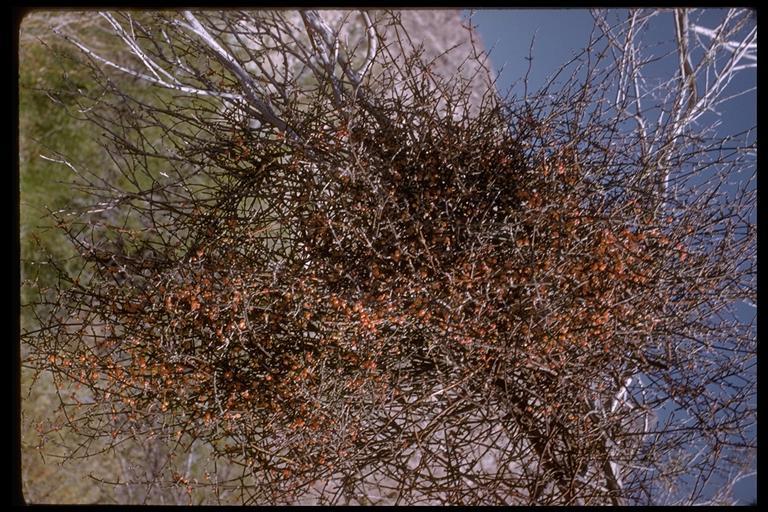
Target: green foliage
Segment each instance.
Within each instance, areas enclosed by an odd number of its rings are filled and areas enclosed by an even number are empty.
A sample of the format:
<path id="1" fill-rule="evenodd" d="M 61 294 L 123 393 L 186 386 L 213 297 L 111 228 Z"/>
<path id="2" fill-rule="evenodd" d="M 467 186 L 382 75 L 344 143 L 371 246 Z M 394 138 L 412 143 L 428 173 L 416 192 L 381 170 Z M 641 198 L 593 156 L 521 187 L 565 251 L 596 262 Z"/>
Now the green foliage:
<path id="1" fill-rule="evenodd" d="M 27 284 L 22 291 L 22 304 L 35 299 L 40 289 L 52 285 L 56 274 L 49 266 L 40 263 L 46 253 L 64 262 L 75 254 L 59 230 L 54 229 L 54 222 L 47 212 L 62 209 L 78 199 L 78 192 L 72 188 L 73 172 L 64 165 L 47 160 L 42 157 L 56 158 L 57 153 L 73 153 L 77 160 L 87 165 L 98 164 L 100 149 L 93 126 L 73 117 L 67 107 L 72 107 L 72 98 L 63 93 L 53 97 L 45 91 L 52 90 L 66 91 L 87 82 L 85 76 L 66 67 L 62 58 L 65 54 L 60 47 L 40 42 L 36 44 L 29 42 L 20 46 L 19 95 L 19 169 L 22 278 Z M 30 321 L 27 317 L 23 317 L 22 322 Z"/>

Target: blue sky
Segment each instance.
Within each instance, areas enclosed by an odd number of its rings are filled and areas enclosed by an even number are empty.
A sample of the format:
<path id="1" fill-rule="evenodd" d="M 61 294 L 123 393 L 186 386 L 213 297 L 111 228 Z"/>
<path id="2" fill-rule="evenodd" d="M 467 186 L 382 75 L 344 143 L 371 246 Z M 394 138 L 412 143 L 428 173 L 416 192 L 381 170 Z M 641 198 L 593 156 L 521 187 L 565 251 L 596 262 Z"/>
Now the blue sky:
<path id="1" fill-rule="evenodd" d="M 473 11 L 472 22 L 478 30 L 498 76 L 497 90 L 505 94 L 515 82 L 522 79 L 528 68 L 528 57 L 532 39 L 535 37 L 532 55 L 533 59 L 529 79 L 529 89 L 534 91 L 545 83 L 546 79 L 564 63 L 586 46 L 593 28 L 593 18 L 590 12 L 584 9 L 522 9 L 484 10 Z M 756 92 L 752 91 L 723 105 L 717 117 L 721 133 L 735 133 L 756 126 Z M 675 36 L 672 13 L 663 13 L 654 19 L 644 34 L 645 41 L 663 41 L 671 44 Z M 756 478 L 752 477 L 736 484 L 735 496 L 744 503 L 754 501 L 756 494 Z M 741 91 L 756 86 L 756 70 L 748 70 L 737 77 L 730 86 L 732 91 Z M 652 71 L 660 75 L 647 79 L 667 78 L 673 74 L 676 61 L 669 58 L 660 62 Z M 700 23 L 712 28 L 722 14 L 721 10 L 711 9 L 704 12 Z M 515 88 L 512 93 L 522 94 L 522 88 Z M 744 310 L 745 315 L 754 315 L 754 310 Z M 612 14 L 616 15 L 626 11 L 614 10 Z M 715 118 L 711 116 L 704 122 L 710 122 Z M 465 19 L 470 11 L 464 11 Z M 663 53 L 662 46 L 656 52 Z"/>
<path id="2" fill-rule="evenodd" d="M 474 11 L 472 18 L 480 33 L 485 47 L 489 52 L 495 68 L 499 73 L 497 89 L 505 93 L 515 81 L 523 78 L 528 66 L 527 56 L 534 36 L 533 60 L 529 77 L 529 87 L 535 90 L 561 65 L 578 53 L 588 42 L 593 26 L 593 17 L 588 9 L 515 9 L 493 10 L 481 9 Z M 742 128 L 756 126 L 756 91 L 730 101 L 720 114 L 722 129 L 732 133 Z M 646 41 L 663 41 L 668 44 L 655 51 L 656 55 L 668 49 L 675 36 L 672 13 L 663 13 L 653 19 L 644 35 Z M 744 90 L 756 84 L 756 71 L 752 70 L 740 74 L 730 86 L 732 91 Z M 704 12 L 701 22 L 713 27 L 723 10 L 711 9 Z M 676 63 L 674 57 L 665 59 L 656 69 L 666 78 Z M 627 11 L 616 9 L 611 11 L 614 16 Z M 470 11 L 464 10 L 463 15 L 467 17 Z"/>
<path id="3" fill-rule="evenodd" d="M 524 75 L 528 66 L 527 60 L 532 40 L 535 36 L 533 52 L 533 62 L 529 79 L 529 86 L 535 89 L 543 84 L 547 76 L 568 60 L 587 44 L 592 26 L 592 17 L 589 11 L 580 9 L 540 10 L 510 10 L 475 10 L 472 20 L 479 30 L 486 50 L 490 52 L 491 59 L 496 70 L 500 71 L 497 89 L 505 93 L 513 83 Z"/>

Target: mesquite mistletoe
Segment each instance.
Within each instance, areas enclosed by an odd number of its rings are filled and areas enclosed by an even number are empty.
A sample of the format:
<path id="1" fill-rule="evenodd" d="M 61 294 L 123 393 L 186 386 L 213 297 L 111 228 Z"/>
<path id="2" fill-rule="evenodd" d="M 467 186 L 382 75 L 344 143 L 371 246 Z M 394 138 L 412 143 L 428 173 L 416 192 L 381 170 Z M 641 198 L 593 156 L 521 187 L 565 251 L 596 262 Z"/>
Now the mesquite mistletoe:
<path id="1" fill-rule="evenodd" d="M 674 10 L 679 70 L 666 97 L 645 88 L 643 52 L 636 35 L 658 12 L 633 11 L 617 25 L 595 12 L 600 33 L 572 63 L 572 76 L 518 100 L 500 96 L 470 30 L 468 47 L 431 52 L 415 42 L 406 13 L 305 11 L 100 14 L 120 46 L 100 48 L 74 33 L 61 33 L 80 50 L 97 86 L 81 94 L 76 109 L 102 130 L 115 168 L 88 173 L 61 156 L 98 200 L 79 210 L 53 213 L 83 260 L 78 276 L 62 270 L 60 283 L 38 305 L 42 327 L 24 335 L 34 366 L 85 386 L 92 399 L 62 404 L 73 429 L 107 443 L 150 435 L 167 440 L 173 452 L 206 442 L 216 458 L 239 470 L 226 483 L 210 482 L 220 497 L 236 489 L 243 503 L 469 503 L 606 504 L 700 501 L 706 482 L 720 466 L 737 467 L 752 445 L 745 432 L 754 417 L 754 384 L 748 377 L 754 358 L 753 324 L 726 313 L 742 300 L 754 301 L 754 185 L 750 177 L 725 194 L 716 181 L 751 165 L 752 142 L 694 133 L 691 126 L 723 101 L 729 77 L 754 62 L 754 32 L 742 11 L 729 11 L 716 30 L 691 23 L 686 10 Z M 699 63 L 690 48 L 691 31 L 710 42 Z M 692 478 L 696 484 L 684 497 L 679 482 Z M 168 483 L 189 485 L 189 469 Z"/>

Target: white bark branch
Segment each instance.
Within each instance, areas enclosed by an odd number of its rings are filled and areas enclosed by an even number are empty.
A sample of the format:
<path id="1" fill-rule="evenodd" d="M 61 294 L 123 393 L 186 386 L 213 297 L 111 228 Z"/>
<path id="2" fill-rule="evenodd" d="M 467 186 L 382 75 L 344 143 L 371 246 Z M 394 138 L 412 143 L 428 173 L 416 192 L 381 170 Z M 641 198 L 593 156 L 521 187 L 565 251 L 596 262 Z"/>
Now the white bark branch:
<path id="1" fill-rule="evenodd" d="M 112 68 L 134 77 L 138 78 L 162 87 L 194 95 L 215 97 L 232 100 L 239 100 L 244 101 L 245 99 L 242 95 L 204 89 L 183 85 L 173 84 L 161 79 L 137 71 L 118 64 L 96 53 L 72 37 L 63 36 L 87 55 L 100 62 Z"/>
<path id="2" fill-rule="evenodd" d="M 212 50 L 222 63 L 226 67 L 237 77 L 246 95 L 249 104 L 254 109 L 254 113 L 259 120 L 270 124 L 281 131 L 289 134 L 294 138 L 298 138 L 297 134 L 275 113 L 269 102 L 260 97 L 257 91 L 256 86 L 252 78 L 230 53 L 225 50 L 199 21 L 190 11 L 184 11 L 183 15 L 190 24 L 180 24 L 196 35 Z"/>
<path id="3" fill-rule="evenodd" d="M 740 47 L 744 46 L 749 52 L 754 51 L 755 53 L 747 53 L 742 57 L 756 62 L 757 58 L 756 52 L 757 50 L 757 42 L 745 44 L 743 46 L 741 42 L 733 41 L 720 41 L 719 43 L 723 48 L 732 52 L 736 52 Z M 689 26 L 690 30 L 697 33 L 705 36 L 715 41 L 719 39 L 719 34 L 715 31 L 699 25 L 691 24 Z"/>

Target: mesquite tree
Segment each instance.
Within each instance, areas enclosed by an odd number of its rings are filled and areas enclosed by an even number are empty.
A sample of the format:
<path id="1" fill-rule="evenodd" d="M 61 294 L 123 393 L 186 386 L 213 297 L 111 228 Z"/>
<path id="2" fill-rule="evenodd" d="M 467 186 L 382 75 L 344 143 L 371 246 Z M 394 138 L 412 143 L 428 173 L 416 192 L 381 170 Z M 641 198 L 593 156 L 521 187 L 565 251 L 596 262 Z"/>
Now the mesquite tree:
<path id="1" fill-rule="evenodd" d="M 478 50 L 463 63 L 472 73 L 440 74 L 393 13 L 309 12 L 102 13 L 103 24 L 124 46 L 116 52 L 63 33 L 81 52 L 78 63 L 92 71 L 92 83 L 74 92 L 75 113 L 101 128 L 112 168 L 82 169 L 60 154 L 92 201 L 53 215 L 82 259 L 76 274 L 51 259 L 60 279 L 31 306 L 41 326 L 23 334 L 31 367 L 53 374 L 70 427 L 85 439 L 79 453 L 97 453 L 128 439 L 163 438 L 171 452 L 185 452 L 193 442 L 209 444 L 216 460 L 239 469 L 227 482 L 195 476 L 216 494 L 233 487 L 242 503 L 338 503 L 593 504 L 698 502 L 722 497 L 711 486 L 749 465 L 755 416 L 755 326 L 735 309 L 741 301 L 755 302 L 754 142 L 748 137 L 726 137 L 693 124 L 724 99 L 726 77 L 753 62 L 749 13 L 733 11 L 715 31 L 692 23 L 686 11 L 675 11 L 680 70 L 660 95 L 643 81 L 643 52 L 636 35 L 657 12 L 632 11 L 626 21 L 613 25 L 599 12 L 593 42 L 544 89 L 517 99 L 498 96 Z M 712 45 L 694 69 L 688 49 L 689 30 L 704 35 Z M 191 485 L 182 468 L 165 481 L 159 476 L 149 485 Z M 698 84 L 712 67 L 716 80 Z"/>

